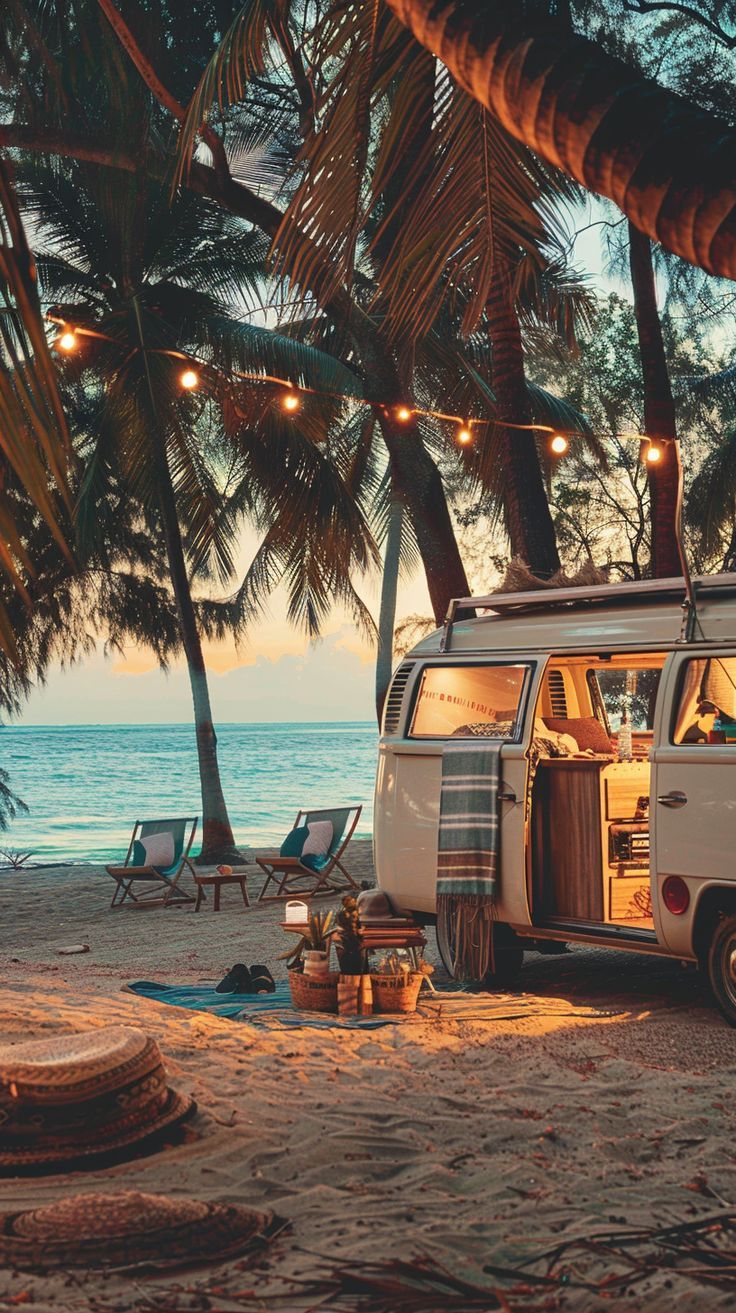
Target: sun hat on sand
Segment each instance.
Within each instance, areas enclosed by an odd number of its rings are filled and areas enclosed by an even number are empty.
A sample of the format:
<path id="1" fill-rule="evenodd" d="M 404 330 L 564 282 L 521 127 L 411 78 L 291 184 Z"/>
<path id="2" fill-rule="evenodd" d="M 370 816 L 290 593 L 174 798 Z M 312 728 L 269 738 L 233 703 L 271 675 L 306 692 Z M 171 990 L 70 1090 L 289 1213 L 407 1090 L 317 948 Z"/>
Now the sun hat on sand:
<path id="1" fill-rule="evenodd" d="M 56 1167 L 84 1167 L 108 1156 L 131 1156 L 136 1149 L 147 1147 L 195 1110 L 193 1100 L 169 1087 L 161 1054 L 156 1042 L 139 1029 L 126 1026 L 113 1026 L 20 1044 L 0 1046 L 0 1175 L 12 1175 L 25 1171 L 42 1171 Z"/>
<path id="2" fill-rule="evenodd" d="M 244 1207 L 130 1191 L 115 1193 L 76 1194 L 31 1210 L 0 1214 L 0 1266 L 11 1266 L 28 1270 L 47 1270 L 54 1267 L 163 1268 L 217 1261 L 261 1248 L 284 1225 L 270 1213 L 257 1212 Z"/>

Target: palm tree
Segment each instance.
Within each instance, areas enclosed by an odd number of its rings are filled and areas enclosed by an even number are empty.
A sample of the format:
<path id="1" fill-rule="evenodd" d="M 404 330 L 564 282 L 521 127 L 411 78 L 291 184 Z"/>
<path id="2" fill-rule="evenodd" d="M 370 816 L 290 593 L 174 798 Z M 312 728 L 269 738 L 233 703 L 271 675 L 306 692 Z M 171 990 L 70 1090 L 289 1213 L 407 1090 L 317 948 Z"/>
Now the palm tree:
<path id="1" fill-rule="evenodd" d="M 680 574 L 682 568 L 678 543 L 678 529 L 680 486 L 682 477 L 675 408 L 657 304 L 651 245 L 649 238 L 628 222 L 630 268 L 643 376 L 645 433 L 661 441 L 661 456 L 658 462 L 648 466 L 651 526 L 651 569 L 654 577 L 672 577 Z"/>
<path id="2" fill-rule="evenodd" d="M 689 262 L 715 274 L 736 279 L 736 210 L 732 161 L 736 147 L 736 131 L 714 115 L 689 103 L 603 50 L 597 43 L 570 32 L 568 24 L 551 19 L 548 5 L 529 0 L 495 0 L 491 3 L 469 3 L 465 0 L 386 0 L 389 8 L 423 46 L 437 56 L 467 93 L 494 113 L 509 133 L 589 190 L 612 199 L 637 228 Z"/>
<path id="3" fill-rule="evenodd" d="M 260 513 L 288 498 L 289 467 L 263 461 L 264 435 L 276 425 L 288 429 L 273 389 L 248 388 L 237 382 L 236 371 L 264 371 L 337 391 L 357 390 L 353 373 L 335 360 L 290 338 L 250 326 L 236 308 L 262 278 L 263 240 L 208 202 L 187 195 L 170 203 L 164 188 L 140 177 L 124 178 L 86 164 L 27 163 L 22 172 L 24 202 L 39 231 L 38 269 L 44 296 L 58 315 L 78 329 L 79 350 L 69 361 L 70 384 L 76 379 L 93 411 L 76 439 L 86 465 L 77 505 L 79 541 L 86 556 L 102 549 L 100 504 L 114 498 L 120 514 L 141 518 L 151 531 L 161 535 L 192 692 L 203 809 L 202 861 L 223 860 L 235 847 L 222 789 L 195 589 L 197 580 L 210 574 L 222 586 L 235 574 L 234 550 L 242 512 Z M 370 536 L 353 499 L 344 536 L 326 537 L 318 521 L 309 559 L 307 590 L 331 549 L 336 554 L 326 586 L 350 591 L 345 576 L 370 560 Z M 295 477 L 310 496 L 315 478 L 305 448 L 315 449 L 312 440 L 291 428 L 287 439 Z M 241 589 L 230 605 L 231 625 L 237 634 L 253 606 L 249 589 Z M 269 548 L 273 563 L 284 553 L 284 517 L 275 516 Z M 183 391 L 181 379 L 185 367 L 201 380 L 201 390 Z M 335 479 L 322 494 L 334 520 Z M 261 484 L 252 484 L 248 476 L 258 460 Z M 340 509 L 351 499 L 343 491 Z M 304 541 L 303 504 L 300 527 Z"/>
<path id="4" fill-rule="evenodd" d="M 63 553 L 70 559 L 65 523 L 69 508 L 67 480 L 70 449 L 67 428 L 38 301 L 34 266 L 21 218 L 7 162 L 0 155 L 0 577 L 5 576 L 26 602 L 35 566 L 9 502 L 8 485 L 16 478 L 50 529 Z M 17 642 L 7 609 L 0 602 L 0 651 L 17 660 Z"/>

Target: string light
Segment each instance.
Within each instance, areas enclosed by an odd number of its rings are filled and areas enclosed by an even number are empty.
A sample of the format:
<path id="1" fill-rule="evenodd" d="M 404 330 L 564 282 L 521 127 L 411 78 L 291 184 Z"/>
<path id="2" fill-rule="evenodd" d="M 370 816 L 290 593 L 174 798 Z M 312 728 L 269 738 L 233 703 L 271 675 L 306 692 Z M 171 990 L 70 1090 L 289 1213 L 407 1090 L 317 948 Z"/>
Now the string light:
<path id="1" fill-rule="evenodd" d="M 71 329 L 66 329 L 56 340 L 55 344 L 56 348 L 66 354 L 74 352 L 79 347 L 79 340 L 77 334 Z"/>
<path id="2" fill-rule="evenodd" d="M 564 456 L 569 449 L 569 439 L 573 436 L 585 436 L 584 432 L 569 430 L 566 434 L 546 424 L 515 424 L 507 420 L 479 419 L 464 419 L 460 416 L 428 408 L 410 407 L 405 404 L 389 406 L 351 394 L 305 386 L 296 387 L 287 379 L 260 372 L 232 371 L 233 378 L 279 387 L 282 391 L 280 401 L 282 409 L 294 415 L 300 408 L 304 394 L 324 395 L 337 400 L 378 407 L 385 416 L 392 414 L 398 422 L 405 423 L 419 415 L 455 425 L 455 441 L 464 447 L 473 441 L 473 425 L 497 426 L 516 431 L 530 431 L 549 435 L 549 448 L 555 456 Z M 112 338 L 92 328 L 76 328 L 51 313 L 47 313 L 46 318 L 63 329 L 53 344 L 59 351 L 69 354 L 79 348 L 81 336 L 97 339 L 118 345 Z M 639 433 L 620 433 L 613 435 L 618 441 L 637 440 L 642 444 L 642 457 L 649 465 L 659 462 L 664 457 L 664 447 L 660 441 Z M 179 374 L 180 387 L 188 391 L 196 390 L 200 383 L 200 375 L 190 365 Z M 192 360 L 190 356 L 179 351 L 163 348 L 152 348 L 157 353 L 183 363 Z"/>

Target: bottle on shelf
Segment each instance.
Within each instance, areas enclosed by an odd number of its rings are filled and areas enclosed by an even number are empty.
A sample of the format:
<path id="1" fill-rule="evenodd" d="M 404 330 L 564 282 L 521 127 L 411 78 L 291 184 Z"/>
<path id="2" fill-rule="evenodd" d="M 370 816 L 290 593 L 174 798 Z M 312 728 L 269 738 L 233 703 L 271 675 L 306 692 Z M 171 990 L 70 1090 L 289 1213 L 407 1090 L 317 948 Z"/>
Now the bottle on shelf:
<path id="1" fill-rule="evenodd" d="M 628 717 L 628 713 L 624 710 L 618 732 L 618 762 L 628 762 L 632 761 L 632 736 L 631 723 Z"/>

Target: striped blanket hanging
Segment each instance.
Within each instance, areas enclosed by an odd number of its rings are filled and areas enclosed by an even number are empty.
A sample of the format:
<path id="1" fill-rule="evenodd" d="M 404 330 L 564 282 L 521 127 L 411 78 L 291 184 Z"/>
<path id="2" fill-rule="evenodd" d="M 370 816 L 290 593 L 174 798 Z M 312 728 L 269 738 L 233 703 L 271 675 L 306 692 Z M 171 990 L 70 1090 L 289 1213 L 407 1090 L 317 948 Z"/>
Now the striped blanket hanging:
<path id="1" fill-rule="evenodd" d="M 437 873 L 437 903 L 438 925 L 444 932 L 445 942 L 454 946 L 454 974 L 457 979 L 481 979 L 492 966 L 492 922 L 498 885 L 499 841 L 500 836 L 498 792 L 501 773 L 500 744 L 479 743 L 449 742 L 443 749 Z"/>

